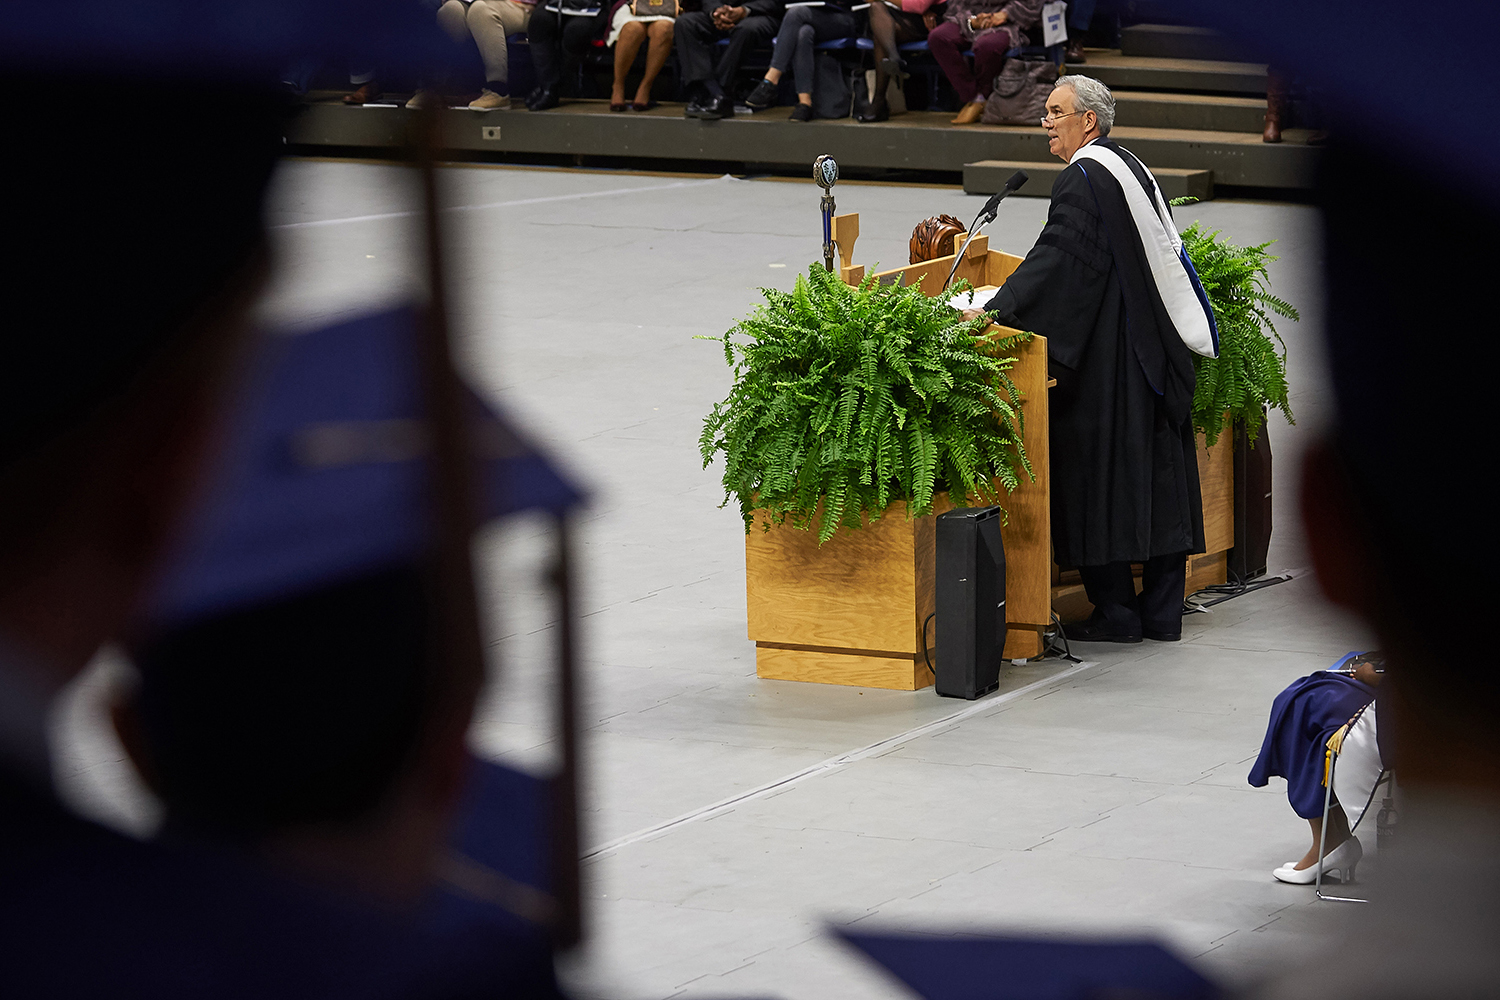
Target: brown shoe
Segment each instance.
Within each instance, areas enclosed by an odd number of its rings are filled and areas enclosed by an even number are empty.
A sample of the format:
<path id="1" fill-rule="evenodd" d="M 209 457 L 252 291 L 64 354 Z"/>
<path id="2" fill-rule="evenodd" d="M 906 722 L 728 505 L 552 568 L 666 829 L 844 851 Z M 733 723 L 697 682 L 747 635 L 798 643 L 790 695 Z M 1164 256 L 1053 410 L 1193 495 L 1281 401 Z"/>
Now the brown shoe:
<path id="1" fill-rule="evenodd" d="M 1066 45 L 1064 57 L 1066 65 L 1075 65 L 1087 63 L 1083 45 L 1080 39 L 1070 39 Z"/>
<path id="2" fill-rule="evenodd" d="M 955 125 L 966 125 L 978 122 L 983 114 L 984 104 L 971 101 L 965 104 L 958 114 L 951 122 Z"/>
<path id="3" fill-rule="evenodd" d="M 1266 143 L 1278 143 L 1282 142 L 1281 127 L 1281 115 L 1268 109 L 1264 119 L 1264 126 L 1262 141 Z"/>
<path id="4" fill-rule="evenodd" d="M 487 88 L 482 90 L 479 97 L 468 104 L 469 109 L 477 111 L 508 110 L 511 106 L 511 100 L 509 96 L 499 94 Z"/>
<path id="5" fill-rule="evenodd" d="M 378 101 L 382 95 L 378 85 L 374 80 L 362 85 L 353 92 L 343 96 L 342 100 L 345 105 L 362 105 Z"/>

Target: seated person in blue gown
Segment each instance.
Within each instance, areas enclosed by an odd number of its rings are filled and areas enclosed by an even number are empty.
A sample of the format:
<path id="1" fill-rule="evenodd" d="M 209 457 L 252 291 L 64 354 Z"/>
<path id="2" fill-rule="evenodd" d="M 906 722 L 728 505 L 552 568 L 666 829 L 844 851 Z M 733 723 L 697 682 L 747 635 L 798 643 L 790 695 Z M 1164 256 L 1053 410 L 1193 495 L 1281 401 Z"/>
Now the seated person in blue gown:
<path id="1" fill-rule="evenodd" d="M 1352 833 L 1346 812 L 1335 796 L 1329 800 L 1326 846 L 1322 842 L 1327 744 L 1331 736 L 1374 701 L 1384 670 L 1378 654 L 1350 654 L 1334 668 L 1300 678 L 1280 693 L 1274 701 L 1262 748 L 1248 779 L 1251 786 L 1264 787 L 1272 776 L 1286 779 L 1288 799 L 1296 815 L 1309 821 L 1312 833 L 1312 845 L 1301 859 L 1283 865 L 1272 873 L 1278 880 L 1298 884 L 1314 883 L 1321 853 L 1325 875 L 1335 869 L 1348 882 L 1363 853 L 1359 840 Z"/>

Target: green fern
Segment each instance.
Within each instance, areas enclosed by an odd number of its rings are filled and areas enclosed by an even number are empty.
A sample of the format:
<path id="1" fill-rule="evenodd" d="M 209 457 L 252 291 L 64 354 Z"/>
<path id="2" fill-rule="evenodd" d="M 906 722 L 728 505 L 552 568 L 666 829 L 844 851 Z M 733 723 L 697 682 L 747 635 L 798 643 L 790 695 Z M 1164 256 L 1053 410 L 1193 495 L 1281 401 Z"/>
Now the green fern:
<path id="1" fill-rule="evenodd" d="M 1213 445 L 1224 428 L 1226 412 L 1232 425 L 1243 427 L 1252 446 L 1258 436 L 1267 410 L 1280 409 L 1289 423 L 1296 423 L 1288 401 L 1284 342 L 1274 326 L 1273 315 L 1299 321 L 1299 315 L 1293 306 L 1269 293 L 1267 265 L 1278 258 L 1265 252 L 1270 243 L 1240 248 L 1221 239 L 1219 231 L 1207 232 L 1196 221 L 1180 235 L 1213 309 L 1219 333 L 1219 355 L 1215 360 L 1195 355 L 1197 381 L 1192 410 L 1195 428 L 1203 432 L 1209 445 Z"/>
<path id="2" fill-rule="evenodd" d="M 766 302 L 720 337 L 702 338 L 720 341 L 735 378 L 730 394 L 705 419 L 699 444 L 705 468 L 722 452 L 725 502 L 736 499 L 748 533 L 756 509 L 767 511 L 772 522 L 817 531 L 821 545 L 840 527 L 854 528 L 879 517 L 891 503 L 905 500 L 910 517 L 927 515 L 938 492 L 997 504 L 1000 486 L 1008 493 L 1033 472 L 1022 445 L 1021 395 L 1007 373 L 1015 359 L 995 356 L 1031 336 L 978 338 L 988 320 L 964 321 L 943 297 L 929 298 L 917 286 L 879 285 L 871 275 L 856 289 L 815 264 L 790 292 L 762 289 Z"/>

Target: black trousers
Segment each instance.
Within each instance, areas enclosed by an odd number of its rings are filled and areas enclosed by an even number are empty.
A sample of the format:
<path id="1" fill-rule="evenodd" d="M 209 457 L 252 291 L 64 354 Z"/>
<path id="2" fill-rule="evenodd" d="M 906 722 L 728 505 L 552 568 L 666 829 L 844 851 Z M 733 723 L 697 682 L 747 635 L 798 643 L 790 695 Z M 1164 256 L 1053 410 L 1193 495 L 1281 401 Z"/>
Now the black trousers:
<path id="1" fill-rule="evenodd" d="M 1095 608 L 1095 614 L 1112 623 L 1159 632 L 1180 633 L 1186 570 L 1187 553 L 1148 558 L 1143 565 L 1142 591 L 1138 596 L 1135 591 L 1131 563 L 1120 562 L 1078 568 L 1088 597 Z"/>
<path id="2" fill-rule="evenodd" d="M 724 36 L 713 24 L 711 16 L 701 11 L 692 11 L 681 14 L 677 19 L 674 30 L 679 63 L 684 84 L 698 83 L 714 77 L 727 92 L 748 50 L 768 46 L 777 31 L 780 22 L 777 17 L 754 15 L 745 17 L 728 32 L 729 44 L 714 67 L 714 55 L 718 41 Z"/>
<path id="3" fill-rule="evenodd" d="M 559 87 L 566 70 L 576 68 L 578 61 L 588 49 L 599 25 L 598 17 L 561 15 L 555 11 L 544 9 L 539 4 L 528 24 L 527 31 L 532 59 L 538 82 L 542 86 Z"/>
<path id="4" fill-rule="evenodd" d="M 856 25 L 853 14 L 842 8 L 830 6 L 821 8 L 807 7 L 792 7 L 783 17 L 770 67 L 784 74 L 790 67 L 796 93 L 812 93 L 814 84 L 814 47 L 816 43 L 855 35 Z"/>

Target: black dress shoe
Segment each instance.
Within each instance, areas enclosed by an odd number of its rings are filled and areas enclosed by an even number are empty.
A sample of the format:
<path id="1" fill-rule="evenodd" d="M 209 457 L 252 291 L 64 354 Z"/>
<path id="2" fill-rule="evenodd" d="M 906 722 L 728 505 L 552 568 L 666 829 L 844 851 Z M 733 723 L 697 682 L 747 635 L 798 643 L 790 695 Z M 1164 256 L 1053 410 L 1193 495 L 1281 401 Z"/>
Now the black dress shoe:
<path id="1" fill-rule="evenodd" d="M 716 97 L 706 96 L 689 104 L 685 110 L 685 116 L 705 120 L 717 120 L 732 117 L 734 112 L 732 103 L 726 94 Z"/>
<path id="2" fill-rule="evenodd" d="M 745 99 L 744 104 L 755 111 L 760 111 L 770 107 L 776 102 L 778 87 L 766 80 L 762 79 Z"/>
<path id="3" fill-rule="evenodd" d="M 1176 642 L 1181 640 L 1181 634 L 1180 627 L 1174 631 L 1168 631 L 1142 626 L 1142 634 L 1145 638 L 1162 642 Z"/>
<path id="4" fill-rule="evenodd" d="M 1092 618 L 1079 622 L 1063 624 L 1064 633 L 1069 641 L 1094 642 L 1139 643 L 1143 640 L 1140 628 L 1133 629 L 1128 625 L 1110 622 L 1102 618 Z"/>
<path id="5" fill-rule="evenodd" d="M 789 121 L 806 122 L 813 120 L 813 110 L 810 104 L 798 103 L 793 109 L 789 117 Z"/>
<path id="6" fill-rule="evenodd" d="M 527 104 L 528 109 L 532 111 L 541 111 L 557 107 L 562 103 L 556 86 L 541 86 L 536 89 L 528 99 Z"/>
<path id="7" fill-rule="evenodd" d="M 857 121 L 867 123 L 887 121 L 890 117 L 888 103 L 883 99 L 872 103 L 855 116 Z"/>

